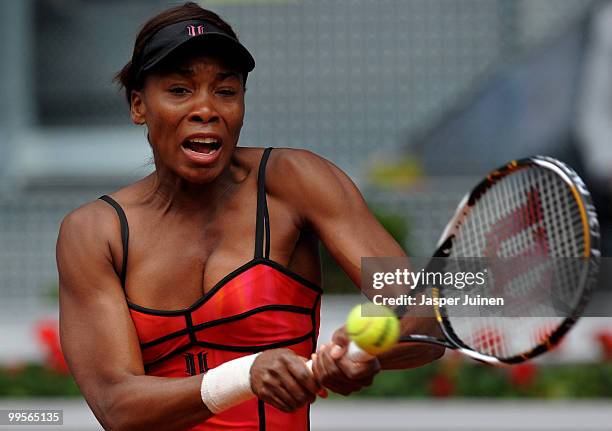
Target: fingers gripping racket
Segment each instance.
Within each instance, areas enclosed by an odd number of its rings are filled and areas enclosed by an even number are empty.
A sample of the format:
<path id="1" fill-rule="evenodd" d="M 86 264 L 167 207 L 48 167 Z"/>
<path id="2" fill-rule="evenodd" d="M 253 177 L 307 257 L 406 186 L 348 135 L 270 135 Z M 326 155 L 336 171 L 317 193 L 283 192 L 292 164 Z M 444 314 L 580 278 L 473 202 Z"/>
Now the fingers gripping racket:
<path id="1" fill-rule="evenodd" d="M 544 156 L 536 156 L 513 161 L 489 174 L 462 199 L 453 217 L 446 226 L 433 257 L 450 262 L 455 258 L 478 257 L 501 259 L 529 256 L 513 269 L 514 282 L 501 285 L 502 293 L 516 298 L 514 308 L 527 307 L 531 310 L 540 303 L 560 296 L 568 310 L 562 317 L 534 317 L 538 314 L 518 314 L 525 317 L 507 317 L 485 316 L 469 317 L 454 315 L 452 308 L 434 305 L 434 313 L 444 337 L 438 338 L 422 334 L 413 334 L 400 337 L 400 342 L 415 342 L 435 344 L 459 351 L 476 360 L 497 364 L 516 364 L 537 356 L 553 348 L 576 322 L 583 311 L 596 281 L 599 255 L 599 225 L 589 192 L 580 177 L 570 168 L 560 161 Z M 554 259 L 555 264 L 547 267 L 548 291 L 542 296 L 542 278 L 530 276 L 542 262 L 542 258 Z M 354 360 L 361 360 L 371 357 L 352 342 L 348 352 Z M 428 286 L 432 296 L 440 298 L 446 294 L 443 288 Z"/>

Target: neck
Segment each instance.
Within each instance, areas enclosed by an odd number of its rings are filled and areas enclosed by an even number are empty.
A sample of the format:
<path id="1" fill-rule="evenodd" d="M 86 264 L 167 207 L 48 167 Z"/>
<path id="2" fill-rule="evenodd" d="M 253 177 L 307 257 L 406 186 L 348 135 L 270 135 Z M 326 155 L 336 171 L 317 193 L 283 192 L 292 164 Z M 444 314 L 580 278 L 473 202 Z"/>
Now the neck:
<path id="1" fill-rule="evenodd" d="M 148 178 L 147 201 L 166 212 L 197 212 L 214 211 L 224 199 L 228 197 L 235 188 L 244 178 L 244 167 L 239 166 L 233 160 L 221 174 L 209 183 L 199 184 L 190 183 L 164 167 L 159 167 Z"/>

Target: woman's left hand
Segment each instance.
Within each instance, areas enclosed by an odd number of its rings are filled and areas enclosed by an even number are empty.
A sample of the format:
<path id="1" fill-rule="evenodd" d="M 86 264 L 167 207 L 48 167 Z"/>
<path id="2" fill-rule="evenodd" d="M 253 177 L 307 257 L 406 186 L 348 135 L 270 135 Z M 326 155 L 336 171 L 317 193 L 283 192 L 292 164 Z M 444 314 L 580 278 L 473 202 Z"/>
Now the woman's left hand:
<path id="1" fill-rule="evenodd" d="M 334 333 L 331 343 L 323 345 L 314 356 L 313 361 L 313 371 L 319 383 L 332 391 L 345 396 L 357 391 L 372 384 L 374 376 L 380 371 L 380 362 L 375 358 L 365 362 L 355 362 L 351 360 L 345 355 L 350 341 L 343 326 Z"/>

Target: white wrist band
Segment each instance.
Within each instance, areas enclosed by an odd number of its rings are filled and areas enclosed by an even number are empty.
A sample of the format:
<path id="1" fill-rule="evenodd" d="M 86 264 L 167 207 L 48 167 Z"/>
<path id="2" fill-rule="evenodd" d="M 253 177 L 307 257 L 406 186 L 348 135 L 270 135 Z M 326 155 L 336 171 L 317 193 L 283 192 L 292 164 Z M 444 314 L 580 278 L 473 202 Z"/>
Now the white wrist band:
<path id="1" fill-rule="evenodd" d="M 208 371 L 204 374 L 201 386 L 201 396 L 204 403 L 209 410 L 215 414 L 219 413 L 252 398 L 254 394 L 251 388 L 250 377 L 250 369 L 255 359 L 259 353 L 235 359 L 222 364 L 219 366 Z"/>

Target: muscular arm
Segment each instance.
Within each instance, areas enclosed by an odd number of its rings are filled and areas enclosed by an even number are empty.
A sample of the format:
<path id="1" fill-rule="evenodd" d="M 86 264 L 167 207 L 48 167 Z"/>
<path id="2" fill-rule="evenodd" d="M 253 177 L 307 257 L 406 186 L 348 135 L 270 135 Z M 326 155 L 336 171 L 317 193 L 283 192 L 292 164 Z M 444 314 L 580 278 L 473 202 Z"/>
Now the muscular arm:
<path id="1" fill-rule="evenodd" d="M 57 259 L 60 281 L 60 324 L 62 348 L 73 376 L 92 410 L 105 429 L 122 430 L 146 430 L 150 429 L 163 430 L 185 429 L 203 421 L 212 415 L 201 400 L 200 391 L 202 376 L 179 378 L 168 378 L 145 376 L 136 332 L 131 320 L 119 278 L 114 271 L 108 238 L 118 234 L 118 226 L 106 220 L 113 220 L 112 215 L 105 214 L 104 204 L 96 202 L 73 212 L 62 223 L 57 244 Z"/>
<path id="2" fill-rule="evenodd" d="M 355 284 L 359 287 L 361 275 L 361 257 L 405 256 L 405 252 L 382 226 L 372 214 L 356 186 L 339 168 L 327 161 L 307 151 L 297 150 L 281 150 L 275 155 L 277 167 L 269 170 L 286 180 L 277 182 L 283 186 L 276 185 L 277 192 L 298 211 L 303 228 L 314 230 L 332 256 Z M 379 356 L 381 366 L 387 369 L 416 367 L 432 361 L 440 357 L 444 351 L 444 347 L 413 343 L 407 343 Z M 402 332 L 406 334 L 413 333 L 439 335 L 438 326 L 434 318 L 405 317 L 402 321 Z M 270 181 L 270 188 L 275 187 L 275 181 Z"/>

